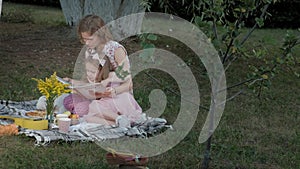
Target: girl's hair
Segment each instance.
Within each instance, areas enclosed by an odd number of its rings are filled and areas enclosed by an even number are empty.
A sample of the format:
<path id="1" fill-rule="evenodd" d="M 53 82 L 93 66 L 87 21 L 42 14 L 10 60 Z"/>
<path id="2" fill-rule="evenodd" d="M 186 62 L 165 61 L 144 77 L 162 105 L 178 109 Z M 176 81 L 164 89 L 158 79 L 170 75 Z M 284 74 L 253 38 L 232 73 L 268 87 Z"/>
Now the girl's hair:
<path id="1" fill-rule="evenodd" d="M 113 69 L 108 57 L 106 55 L 103 59 L 105 60 L 105 64 L 102 66 L 99 62 L 99 60 L 95 59 L 91 58 L 93 57 L 87 57 L 89 58 L 85 59 L 85 66 L 88 62 L 89 63 L 98 68 L 98 73 L 96 77 L 95 82 L 100 82 L 105 79 L 108 78 L 109 72 Z"/>
<path id="2" fill-rule="evenodd" d="M 82 38 L 81 33 L 86 32 L 92 35 L 95 33 L 99 36 L 105 39 L 105 41 L 108 41 L 112 39 L 112 36 L 110 32 L 106 26 L 105 25 L 105 21 L 104 23 L 103 19 L 96 15 L 88 15 L 86 16 L 80 20 L 77 31 L 79 38 L 82 43 L 84 43 L 84 42 Z"/>

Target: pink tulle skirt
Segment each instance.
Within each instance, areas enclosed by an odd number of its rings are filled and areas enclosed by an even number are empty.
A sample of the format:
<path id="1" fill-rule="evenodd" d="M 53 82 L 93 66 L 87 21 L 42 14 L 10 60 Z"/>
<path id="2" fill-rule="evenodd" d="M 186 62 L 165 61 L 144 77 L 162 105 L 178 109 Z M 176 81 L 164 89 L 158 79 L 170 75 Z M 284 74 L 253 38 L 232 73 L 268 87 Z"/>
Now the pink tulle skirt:
<path id="1" fill-rule="evenodd" d="M 138 104 L 131 93 L 129 92 L 124 92 L 116 96 L 111 98 L 110 97 L 104 98 L 99 99 L 101 100 L 93 100 L 89 105 L 89 112 L 85 117 L 97 116 L 99 113 L 108 112 L 121 115 L 125 115 L 131 122 L 138 120 L 140 118 L 142 111 L 141 107 Z"/>

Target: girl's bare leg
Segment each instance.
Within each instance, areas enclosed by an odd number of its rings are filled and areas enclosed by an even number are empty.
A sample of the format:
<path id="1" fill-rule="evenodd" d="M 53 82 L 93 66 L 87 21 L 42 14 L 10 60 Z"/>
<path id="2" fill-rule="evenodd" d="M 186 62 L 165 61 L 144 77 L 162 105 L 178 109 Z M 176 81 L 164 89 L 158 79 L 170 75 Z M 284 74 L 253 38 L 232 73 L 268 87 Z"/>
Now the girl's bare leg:
<path id="1" fill-rule="evenodd" d="M 106 119 L 111 121 L 115 121 L 115 119 L 120 115 L 117 113 L 112 112 L 108 111 L 105 111 L 107 112 L 102 112 L 101 115 Z"/>
<path id="2" fill-rule="evenodd" d="M 106 125 L 111 125 L 115 124 L 115 121 L 108 120 L 95 116 L 92 116 L 88 117 L 84 120 L 89 123 L 94 123 Z"/>

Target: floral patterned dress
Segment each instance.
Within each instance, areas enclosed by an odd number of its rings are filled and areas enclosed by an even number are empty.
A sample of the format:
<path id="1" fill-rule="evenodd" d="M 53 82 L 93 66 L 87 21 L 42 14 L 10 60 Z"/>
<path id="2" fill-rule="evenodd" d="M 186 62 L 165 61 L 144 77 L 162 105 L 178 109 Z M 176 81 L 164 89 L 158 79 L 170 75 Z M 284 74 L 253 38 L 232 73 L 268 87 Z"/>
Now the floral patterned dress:
<path id="1" fill-rule="evenodd" d="M 120 115 L 124 115 L 132 122 L 139 119 L 141 115 L 142 111 L 141 107 L 138 104 L 130 91 L 126 92 L 125 92 L 115 95 L 117 96 L 112 97 L 108 97 L 102 98 L 98 100 L 93 100 L 89 106 L 89 113 L 83 117 L 86 118 L 93 116 L 99 116 L 102 112 L 106 112 L 116 113 Z M 110 41 L 108 42 L 107 42 L 103 49 L 103 53 L 108 57 L 114 69 L 116 69 L 118 65 L 115 59 L 114 52 L 115 54 L 116 49 L 121 48 L 126 52 L 125 48 L 122 45 L 115 41 Z M 120 85 L 120 83 L 114 83 L 112 84 L 108 84 L 112 87 L 115 87 Z M 126 54 L 126 59 L 128 59 L 127 52 Z"/>

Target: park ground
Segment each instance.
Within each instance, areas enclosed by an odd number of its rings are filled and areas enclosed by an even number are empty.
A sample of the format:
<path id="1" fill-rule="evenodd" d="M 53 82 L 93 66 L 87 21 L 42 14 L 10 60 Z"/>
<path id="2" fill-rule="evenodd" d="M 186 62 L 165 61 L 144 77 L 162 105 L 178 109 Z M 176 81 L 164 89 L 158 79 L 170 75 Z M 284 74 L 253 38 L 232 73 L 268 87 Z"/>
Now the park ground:
<path id="1" fill-rule="evenodd" d="M 226 103 L 226 107 L 219 125 L 212 139 L 210 168 L 263 169 L 294 169 L 298 167 L 300 162 L 299 103 L 299 80 L 290 69 L 284 67 L 279 75 L 275 76 L 269 89 L 264 92 L 261 98 L 257 98 L 250 90 Z M 62 76 L 72 76 L 73 66 L 82 46 L 76 37 L 74 29 L 62 24 L 50 24 L 43 22 L 12 22 L 0 21 L 0 56 L 1 60 L 0 75 L 0 99 L 9 100 L 29 100 L 38 98 L 39 94 L 36 88 L 36 84 L 31 78 L 43 78 L 49 76 L 55 71 Z M 33 139 L 20 135 L 18 136 L 6 136 L 0 137 L 0 168 L 113 168 L 112 166 L 108 166 L 104 157 L 106 152 L 94 143 L 80 142 L 69 143 L 61 142 L 54 143 L 44 147 L 35 147 Z M 188 135 L 176 146 L 167 152 L 150 158 L 149 168 L 199 168 L 204 157 L 205 144 L 198 143 L 198 137 L 207 113 L 205 109 L 200 109 L 195 125 Z M 260 29 L 255 32 L 247 45 L 251 48 L 262 46 L 267 48 L 270 55 L 276 55 L 287 30 L 279 29 Z M 139 76 L 134 80 L 135 90 L 135 96 L 143 108 L 147 109 L 149 90 L 163 85 L 176 88 L 168 80 L 164 82 L 160 76 L 150 71 L 154 76 Z M 234 84 L 247 74 L 245 65 L 247 61 L 241 60 L 226 73 L 227 83 Z M 168 92 L 170 102 L 166 111 L 162 116 L 166 118 L 171 122 L 175 120 L 174 113 L 178 112 L 178 96 Z M 138 38 L 132 38 L 122 42 L 130 53 L 140 49 Z M 201 99 L 205 107 L 209 107 L 209 90 L 201 90 Z M 191 55 L 178 44 L 172 44 L 168 41 L 171 50 L 184 51 L 184 55 Z M 205 73 L 200 73 L 201 79 L 206 82 L 198 82 L 203 86 L 208 85 Z M 153 84 L 153 77 L 160 80 L 162 85 Z M 229 95 L 233 94 L 239 90 L 228 90 Z M 50 9 L 55 11 L 61 15 L 58 10 Z"/>

